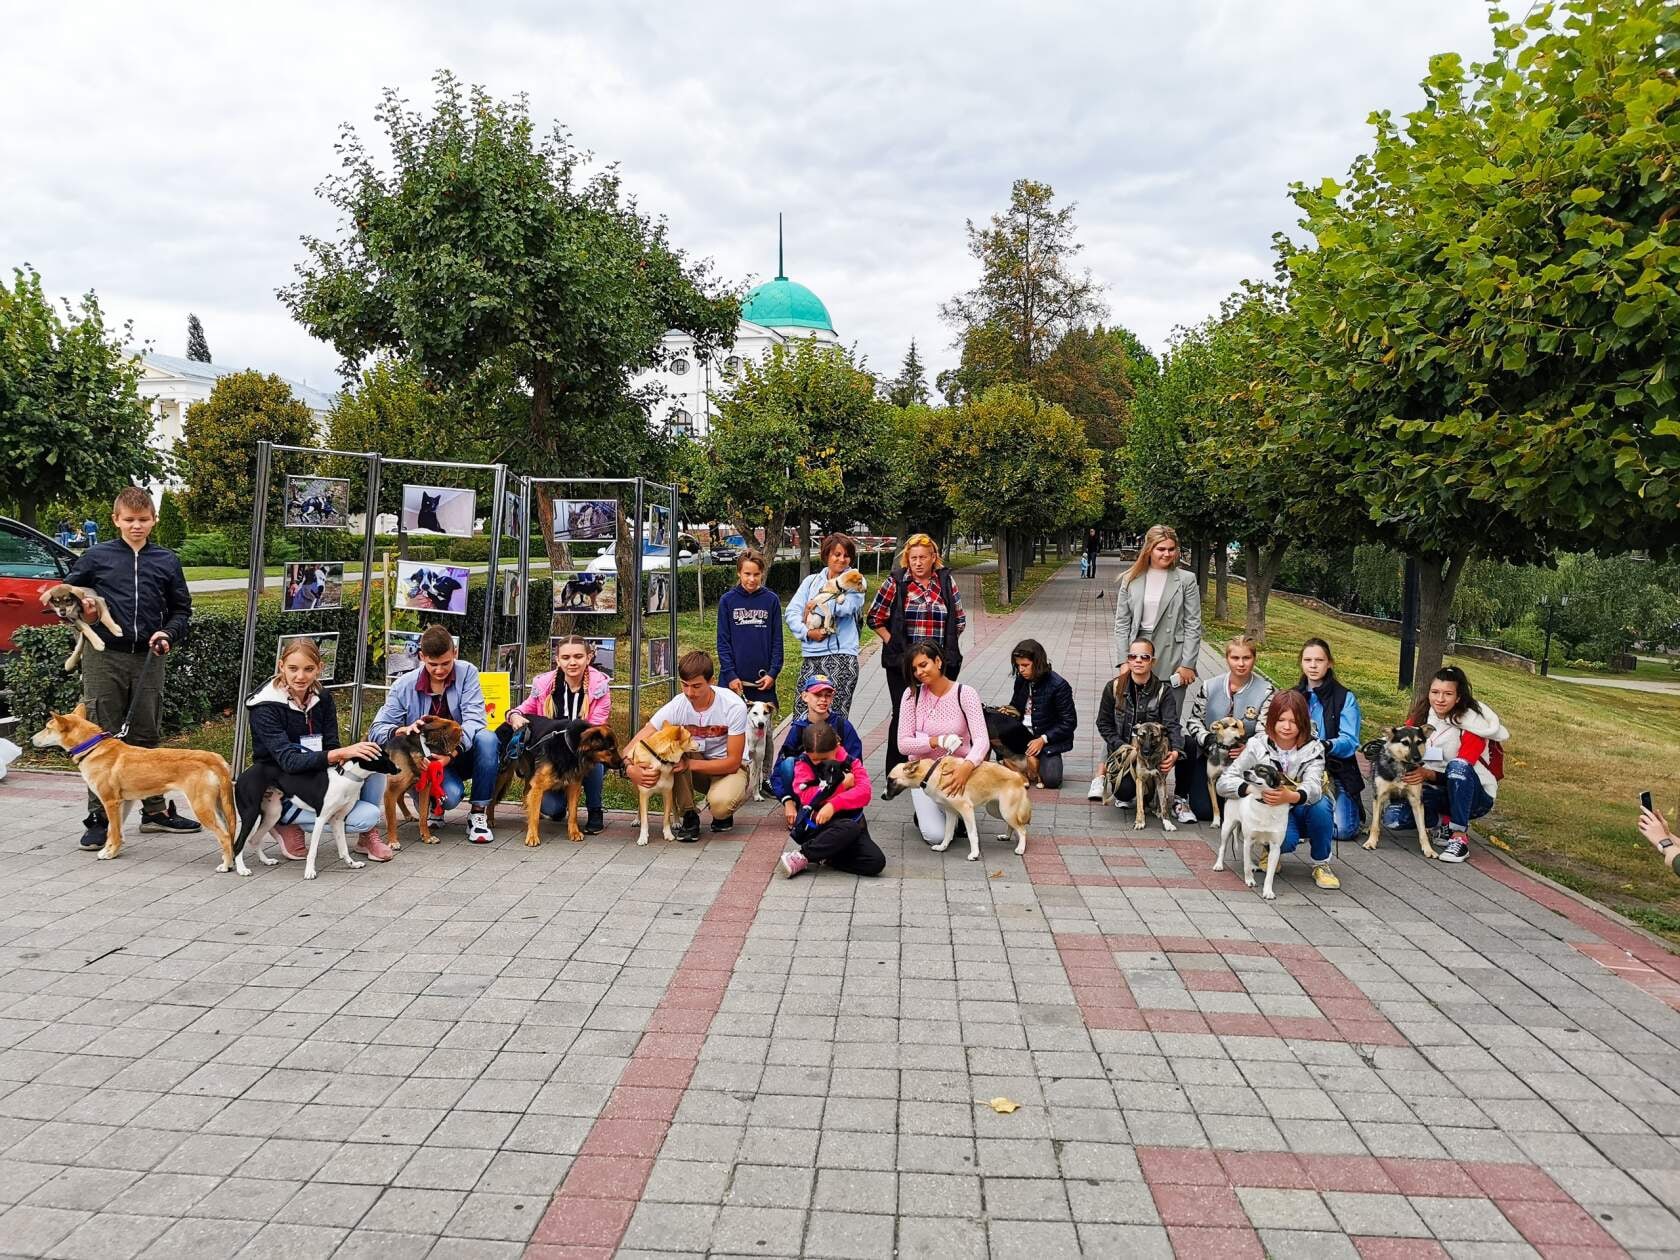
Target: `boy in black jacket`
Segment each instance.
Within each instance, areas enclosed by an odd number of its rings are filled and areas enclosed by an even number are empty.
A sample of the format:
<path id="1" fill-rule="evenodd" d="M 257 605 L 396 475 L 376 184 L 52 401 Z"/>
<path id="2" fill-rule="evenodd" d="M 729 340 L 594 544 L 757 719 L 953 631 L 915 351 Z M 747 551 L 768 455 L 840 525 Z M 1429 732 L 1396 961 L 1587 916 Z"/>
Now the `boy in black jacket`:
<path id="1" fill-rule="evenodd" d="M 186 637 L 192 602 L 180 562 L 173 552 L 148 542 L 158 516 L 148 491 L 131 485 L 116 496 L 112 518 L 119 537 L 90 546 L 72 567 L 66 583 L 90 589 L 103 598 L 123 634 L 115 636 L 98 623 L 92 601 L 83 601 L 87 619 L 105 644 L 105 651 L 84 651 L 81 664 L 83 695 L 91 719 L 111 733 L 129 721 L 125 742 L 144 749 L 158 746 L 165 655 Z M 197 832 L 200 823 L 182 817 L 160 796 L 143 801 L 140 832 Z M 98 798 L 90 793 L 86 829 L 79 844 L 83 850 L 97 851 L 106 845 L 107 821 Z"/>

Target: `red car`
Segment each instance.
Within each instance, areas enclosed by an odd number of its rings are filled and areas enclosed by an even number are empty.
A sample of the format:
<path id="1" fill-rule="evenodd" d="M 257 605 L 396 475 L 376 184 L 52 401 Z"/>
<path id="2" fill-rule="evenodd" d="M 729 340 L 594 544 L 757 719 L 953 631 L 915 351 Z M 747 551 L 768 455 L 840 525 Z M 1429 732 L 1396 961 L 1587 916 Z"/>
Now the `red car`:
<path id="1" fill-rule="evenodd" d="M 0 517 L 0 653 L 13 650 L 12 634 L 20 627 L 58 624 L 55 615 L 39 602 L 43 590 L 64 580 L 76 558 L 75 554 L 38 531 L 9 518 Z"/>

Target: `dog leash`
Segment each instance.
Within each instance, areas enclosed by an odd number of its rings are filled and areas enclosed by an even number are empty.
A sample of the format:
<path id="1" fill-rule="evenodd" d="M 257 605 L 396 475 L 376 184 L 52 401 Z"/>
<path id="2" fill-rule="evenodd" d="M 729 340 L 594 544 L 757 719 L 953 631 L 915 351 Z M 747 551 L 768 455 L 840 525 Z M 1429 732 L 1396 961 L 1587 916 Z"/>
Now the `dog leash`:
<path id="1" fill-rule="evenodd" d="M 148 674 L 155 662 L 160 671 L 162 667 L 162 654 L 152 651 L 148 646 L 147 653 L 148 658 L 142 667 L 139 678 L 132 691 L 130 704 L 121 726 L 113 736 L 119 740 L 126 738 Z"/>

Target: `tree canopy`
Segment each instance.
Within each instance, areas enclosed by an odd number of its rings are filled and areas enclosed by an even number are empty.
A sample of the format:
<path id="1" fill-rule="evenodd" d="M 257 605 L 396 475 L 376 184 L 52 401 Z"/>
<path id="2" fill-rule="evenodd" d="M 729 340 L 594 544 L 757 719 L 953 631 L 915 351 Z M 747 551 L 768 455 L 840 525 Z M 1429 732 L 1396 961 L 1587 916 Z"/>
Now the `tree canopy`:
<path id="1" fill-rule="evenodd" d="M 196 314 L 189 313 L 187 337 L 186 358 L 193 361 L 211 363 L 212 358 L 202 324 Z"/>
<path id="2" fill-rule="evenodd" d="M 178 443 L 176 454 L 184 484 L 182 507 L 194 525 L 221 527 L 237 549 L 241 543 L 249 544 L 258 442 L 263 440 L 282 445 L 313 445 L 318 437 L 314 415 L 278 376 L 245 371 L 220 376 L 206 401 L 191 405 L 186 412 L 183 439 Z M 284 478 L 273 478 L 266 507 L 271 520 L 279 520 L 283 508 Z"/>

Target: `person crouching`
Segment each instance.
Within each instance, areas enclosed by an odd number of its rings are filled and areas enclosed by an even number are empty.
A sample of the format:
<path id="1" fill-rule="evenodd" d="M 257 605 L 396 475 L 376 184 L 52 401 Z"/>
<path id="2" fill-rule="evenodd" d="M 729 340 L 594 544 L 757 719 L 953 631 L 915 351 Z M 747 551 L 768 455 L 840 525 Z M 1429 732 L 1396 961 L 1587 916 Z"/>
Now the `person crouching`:
<path id="1" fill-rule="evenodd" d="M 812 863 L 825 863 L 832 868 L 862 876 L 877 876 L 884 870 L 885 856 L 870 835 L 862 810 L 871 798 L 871 784 L 862 760 L 843 750 L 838 733 L 826 722 L 814 722 L 804 731 L 802 752 L 794 765 L 793 792 L 800 805 L 789 835 L 799 849 L 782 854 L 779 871 L 788 879 L 806 870 Z"/>

